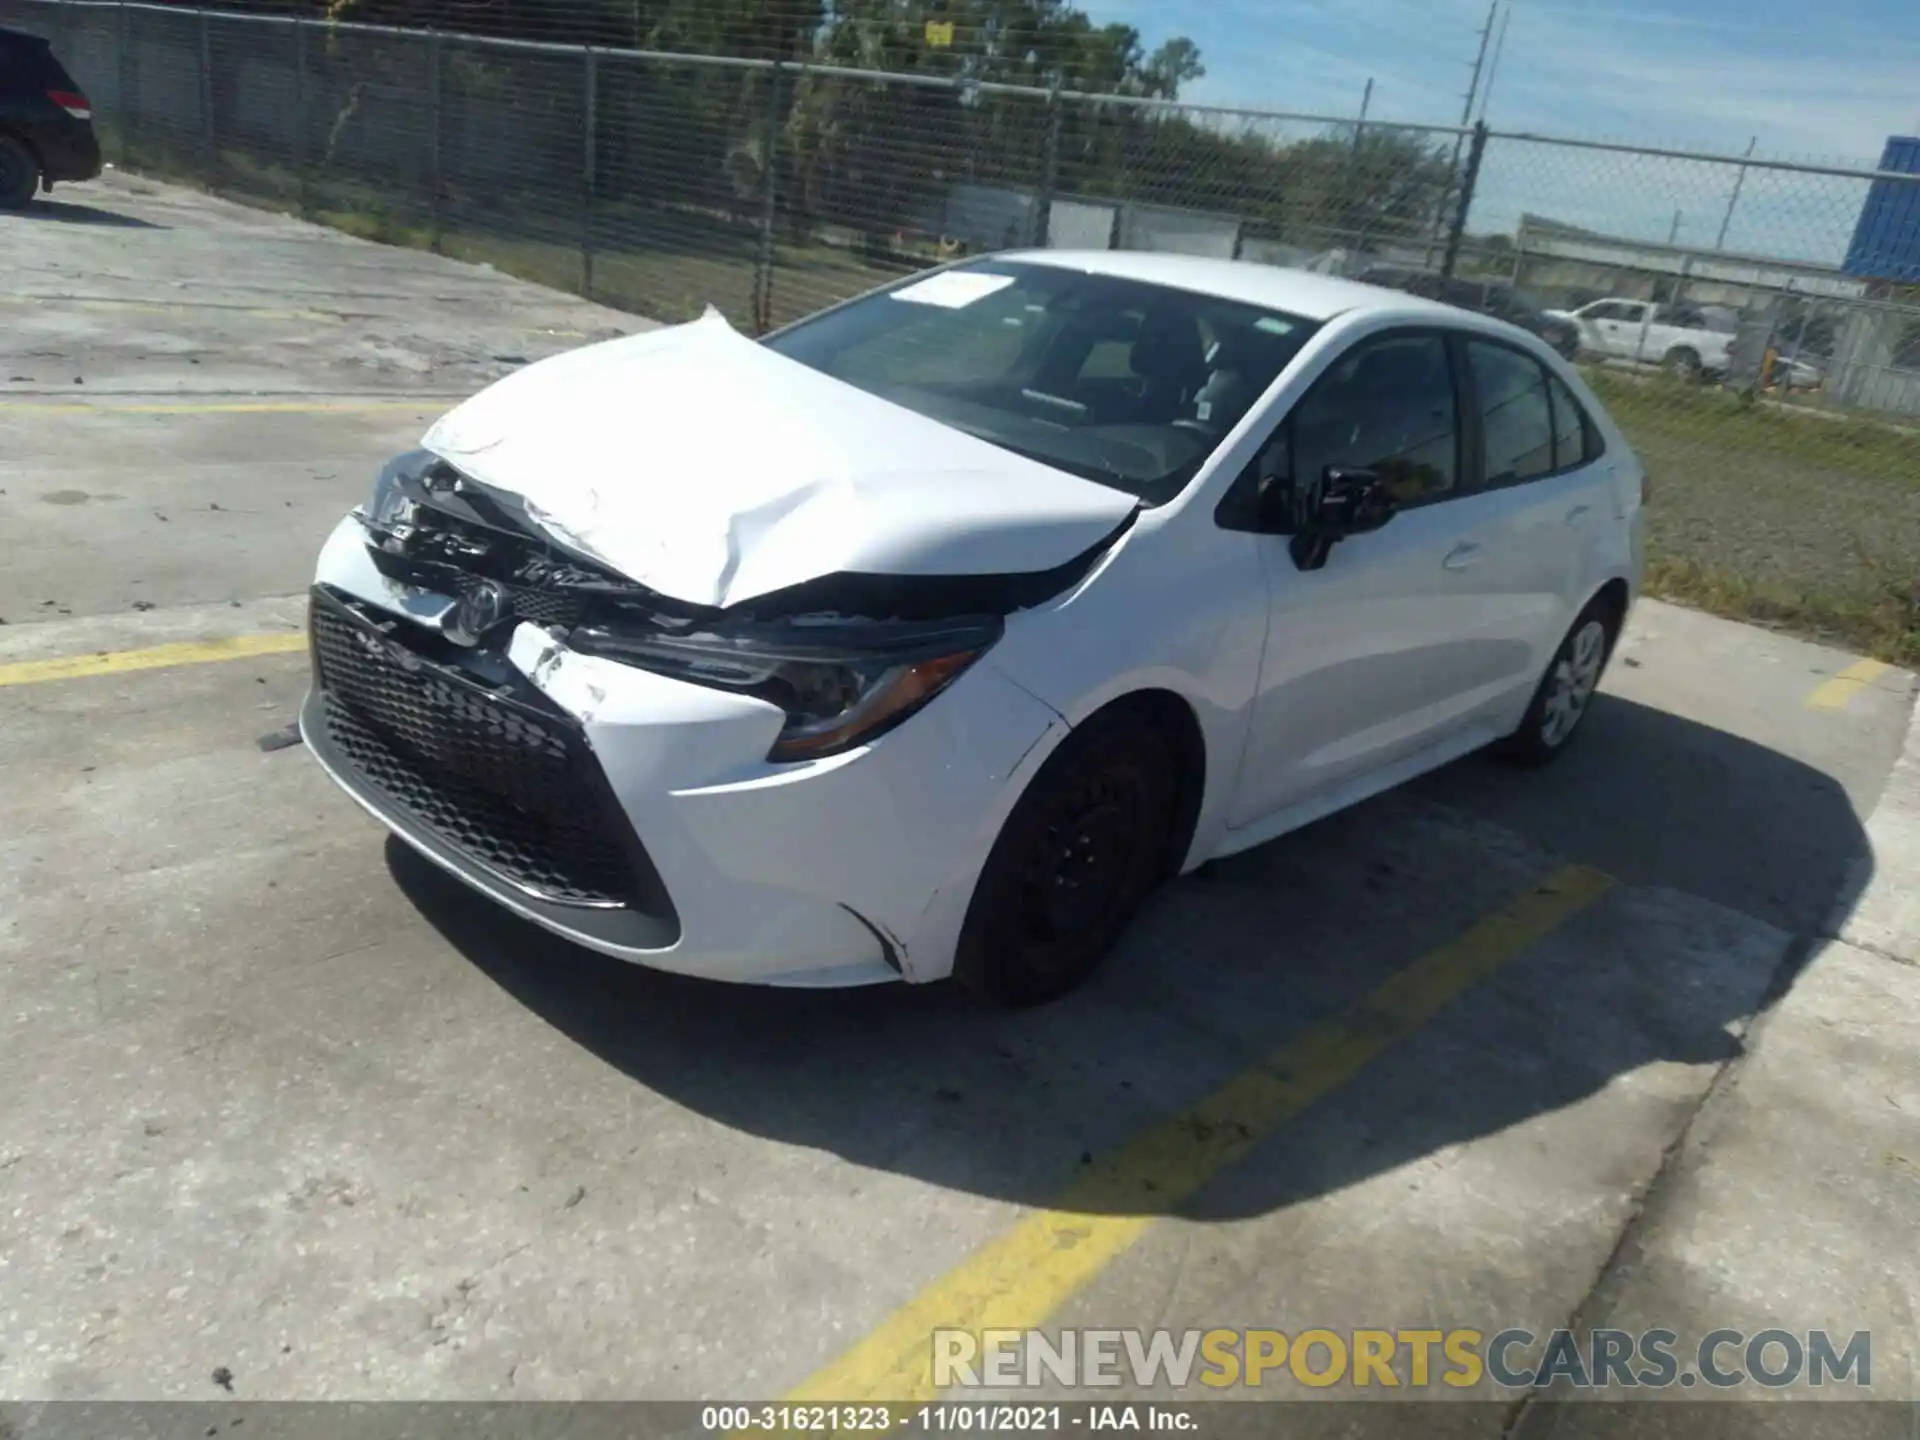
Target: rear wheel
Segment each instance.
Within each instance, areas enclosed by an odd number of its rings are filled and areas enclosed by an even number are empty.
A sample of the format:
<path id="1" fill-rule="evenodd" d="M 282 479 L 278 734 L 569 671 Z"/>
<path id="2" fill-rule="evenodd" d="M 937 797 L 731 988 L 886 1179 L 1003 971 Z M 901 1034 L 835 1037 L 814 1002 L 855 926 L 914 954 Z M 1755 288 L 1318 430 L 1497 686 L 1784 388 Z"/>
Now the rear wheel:
<path id="1" fill-rule="evenodd" d="M 40 188 L 41 174 L 37 159 L 30 148 L 18 138 L 10 135 L 0 135 L 0 208 L 23 209 L 29 204 Z"/>
<path id="2" fill-rule="evenodd" d="M 1692 382 L 1699 380 L 1703 372 L 1702 359 L 1696 351 L 1688 347 L 1676 347 L 1665 356 L 1664 367 L 1667 371 L 1683 381 Z"/>
<path id="3" fill-rule="evenodd" d="M 1565 750 L 1586 717 L 1616 641 L 1619 621 L 1614 605 L 1598 597 L 1579 616 L 1546 670 L 1519 728 L 1495 747 L 1498 756 L 1516 764 L 1535 766 L 1550 762 Z"/>
<path id="4" fill-rule="evenodd" d="M 1165 737 L 1147 718 L 1122 712 L 1090 721 L 1062 744 L 1017 803 L 987 859 L 967 916 L 956 960 L 956 978 L 999 1004 L 1022 1006 L 1046 1003 L 1075 988 L 1096 969 L 1162 876 L 1176 800 L 1176 755 Z"/>

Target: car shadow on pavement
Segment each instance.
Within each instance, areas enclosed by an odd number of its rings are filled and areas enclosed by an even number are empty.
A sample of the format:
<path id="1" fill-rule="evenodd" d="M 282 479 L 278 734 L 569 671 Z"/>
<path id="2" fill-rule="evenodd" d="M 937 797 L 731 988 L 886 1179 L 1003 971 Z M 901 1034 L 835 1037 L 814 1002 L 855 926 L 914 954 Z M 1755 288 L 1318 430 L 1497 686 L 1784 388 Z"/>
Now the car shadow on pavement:
<path id="1" fill-rule="evenodd" d="M 1080 1168 L 1302 1033 L 1569 861 L 1599 865 L 1626 883 L 1288 1125 L 1180 1212 L 1213 1220 L 1260 1214 L 1357 1183 L 1582 1102 L 1647 1066 L 1716 1064 L 1738 1054 L 1743 1026 L 1789 982 L 1809 946 L 1747 915 L 1824 916 L 1842 893 L 1865 835 L 1841 786 L 1804 764 L 1738 737 L 1618 698 L 1602 697 L 1577 750 L 1543 773 L 1516 772 L 1481 757 L 1177 882 L 1156 898 L 1107 967 L 1085 989 L 1047 1008 L 1011 1013 L 989 1009 L 948 985 L 815 993 L 724 985 L 659 974 L 577 948 L 503 913 L 391 840 L 388 861 L 405 895 L 439 932 L 510 996 L 639 1085 L 730 1129 L 967 1193 L 1026 1204 L 1051 1204 Z"/>
<path id="2" fill-rule="evenodd" d="M 29 219 L 61 223 L 116 228 L 165 230 L 171 227 L 143 219 L 73 202 L 38 199 L 22 213 Z"/>

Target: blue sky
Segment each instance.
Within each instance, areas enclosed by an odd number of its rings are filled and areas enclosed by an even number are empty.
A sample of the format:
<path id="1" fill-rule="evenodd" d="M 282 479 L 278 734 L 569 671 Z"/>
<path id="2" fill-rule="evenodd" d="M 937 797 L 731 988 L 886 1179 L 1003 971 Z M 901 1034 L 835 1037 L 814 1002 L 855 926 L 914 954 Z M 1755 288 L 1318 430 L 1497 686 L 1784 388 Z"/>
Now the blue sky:
<path id="1" fill-rule="evenodd" d="M 1494 128 L 1740 153 L 1757 138 L 1756 154 L 1872 166 L 1887 135 L 1920 133 L 1920 6 L 1909 0 L 1513 0 L 1486 116 Z M 1208 75 L 1184 94 L 1196 101 L 1353 116 L 1369 76 L 1375 81 L 1370 119 L 1457 124 L 1488 0 L 1082 0 L 1093 18 L 1134 24 L 1150 47 L 1171 34 L 1188 34 L 1199 44 Z M 1497 142 L 1489 149 L 1484 222 L 1509 223 L 1522 208 L 1665 240 L 1679 211 L 1681 243 L 1711 246 L 1718 237 L 1736 169 Z M 1726 241 L 1728 248 L 1833 260 L 1844 248 L 1865 187 L 1802 175 L 1750 170 Z"/>

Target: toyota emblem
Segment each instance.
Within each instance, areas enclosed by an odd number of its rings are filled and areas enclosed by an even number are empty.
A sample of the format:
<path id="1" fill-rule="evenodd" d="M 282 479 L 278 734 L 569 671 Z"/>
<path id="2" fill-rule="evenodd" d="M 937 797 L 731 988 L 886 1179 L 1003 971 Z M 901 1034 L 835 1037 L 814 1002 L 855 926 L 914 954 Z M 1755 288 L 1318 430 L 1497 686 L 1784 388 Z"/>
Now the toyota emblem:
<path id="1" fill-rule="evenodd" d="M 485 634 L 510 616 L 512 609 L 511 599 L 505 588 L 494 580 L 485 580 L 468 590 L 455 606 L 443 625 L 443 632 L 447 639 L 463 646 L 475 646 Z"/>

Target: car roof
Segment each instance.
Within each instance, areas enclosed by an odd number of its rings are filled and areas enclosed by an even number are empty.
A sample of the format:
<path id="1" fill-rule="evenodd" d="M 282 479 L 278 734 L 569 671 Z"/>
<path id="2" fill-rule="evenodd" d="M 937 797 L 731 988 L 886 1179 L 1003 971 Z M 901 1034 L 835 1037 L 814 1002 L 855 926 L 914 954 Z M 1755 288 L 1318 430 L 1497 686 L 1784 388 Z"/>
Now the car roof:
<path id="1" fill-rule="evenodd" d="M 1004 251 L 994 258 L 1055 266 L 1202 293 L 1288 313 L 1317 322 L 1354 310 L 1393 311 L 1422 316 L 1451 315 L 1454 309 L 1389 288 L 1261 263 L 1147 251 L 1045 250 Z"/>
<path id="2" fill-rule="evenodd" d="M 2 25 L 0 25 L 0 38 L 20 42 L 31 45 L 50 48 L 50 41 L 45 37 L 29 32 Z"/>

